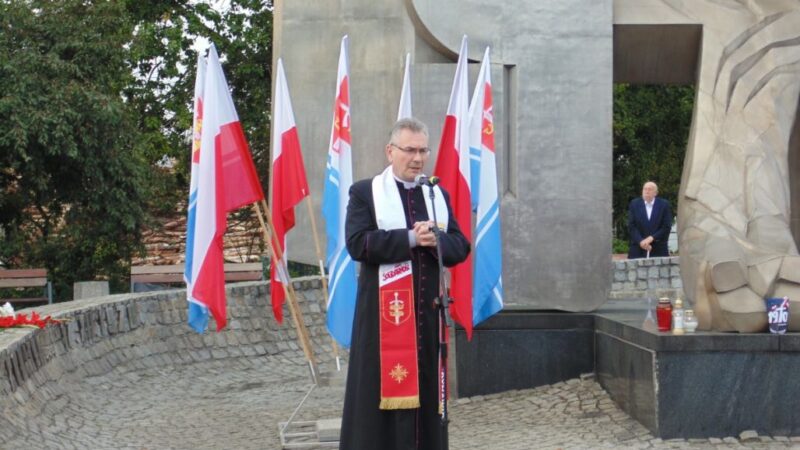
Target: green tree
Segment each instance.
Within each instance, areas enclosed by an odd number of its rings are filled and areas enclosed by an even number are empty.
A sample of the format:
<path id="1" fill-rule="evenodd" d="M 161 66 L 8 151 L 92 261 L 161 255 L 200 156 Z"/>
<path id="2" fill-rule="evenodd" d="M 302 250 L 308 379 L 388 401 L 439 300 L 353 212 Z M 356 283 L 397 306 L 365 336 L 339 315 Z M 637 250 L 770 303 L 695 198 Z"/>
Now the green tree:
<path id="1" fill-rule="evenodd" d="M 124 47 L 132 31 L 125 12 L 117 2 L 38 1 L 0 3 L 0 109 L 0 226 L 2 230 L 1 259 L 10 266 L 45 266 L 56 281 L 56 293 L 69 293 L 72 281 L 105 276 L 116 282 L 124 275 L 124 262 L 136 251 L 143 217 L 143 167 L 132 150 L 141 142 L 134 117 L 120 94 L 121 88 L 132 81 Z"/>
<path id="2" fill-rule="evenodd" d="M 237 110 L 264 184 L 267 179 L 268 168 L 269 116 L 272 16 L 271 2 L 248 0 L 232 0 L 225 11 L 217 11 L 205 3 L 190 4 L 187 0 L 163 2 L 144 2 L 129 0 L 127 7 L 134 24 L 134 32 L 130 43 L 129 63 L 136 76 L 134 82 L 124 88 L 124 94 L 136 112 L 139 128 L 144 134 L 142 155 L 152 166 L 167 159 L 175 164 L 170 171 L 153 171 L 151 185 L 156 188 L 149 209 L 155 213 L 173 214 L 175 205 L 187 195 L 189 167 L 188 134 L 192 124 L 192 104 L 197 60 L 196 43 L 200 39 L 214 43 L 221 57 Z"/>
<path id="3" fill-rule="evenodd" d="M 194 48 L 199 37 L 215 42 L 223 60 L 236 105 L 262 176 L 267 178 L 269 129 L 271 2 L 233 0 L 225 11 L 216 11 L 207 4 L 187 0 L 106 2 L 87 0 L 14 0 L 0 2 L 0 81 L 4 90 L 0 97 L 0 262 L 9 267 L 47 266 L 55 279 L 57 297 L 70 299 L 72 281 L 105 277 L 112 281 L 112 291 L 124 288 L 131 257 L 141 250 L 141 229 L 150 217 L 173 213 L 187 196 L 191 107 L 197 54 Z"/>
<path id="4" fill-rule="evenodd" d="M 129 58 L 136 80 L 124 90 L 125 96 L 136 111 L 140 129 L 145 134 L 142 156 L 153 168 L 149 173 L 152 192 L 148 199 L 147 210 L 156 216 L 173 216 L 177 206 L 181 207 L 179 213 L 183 214 L 189 179 L 189 155 L 188 133 L 192 125 L 192 105 L 196 68 L 198 39 L 215 44 L 220 55 L 228 83 L 263 186 L 267 186 L 269 166 L 269 141 L 270 119 L 272 5 L 270 1 L 232 0 L 224 11 L 217 11 L 205 3 L 190 4 L 187 0 L 144 3 L 130 0 L 127 6 L 135 24 Z M 245 207 L 230 217 L 232 224 L 251 220 L 251 210 Z M 169 169 L 160 168 L 162 161 L 168 161 Z"/>
<path id="5" fill-rule="evenodd" d="M 641 194 L 642 185 L 650 179 L 659 185 L 659 196 L 669 201 L 674 214 L 677 210 L 677 201 L 685 152 L 693 110 L 695 91 L 694 86 L 637 85 L 618 84 L 614 86 L 613 159 L 613 216 L 616 238 L 628 241 L 627 218 L 627 208 L 630 201 Z"/>
<path id="6" fill-rule="evenodd" d="M 225 59 L 226 76 L 233 92 L 234 101 L 251 149 L 265 192 L 268 185 L 271 111 L 272 20 L 272 3 L 259 0 L 239 0 L 231 3 L 230 10 L 223 15 L 223 20 L 226 25 L 221 31 L 219 48 Z"/>

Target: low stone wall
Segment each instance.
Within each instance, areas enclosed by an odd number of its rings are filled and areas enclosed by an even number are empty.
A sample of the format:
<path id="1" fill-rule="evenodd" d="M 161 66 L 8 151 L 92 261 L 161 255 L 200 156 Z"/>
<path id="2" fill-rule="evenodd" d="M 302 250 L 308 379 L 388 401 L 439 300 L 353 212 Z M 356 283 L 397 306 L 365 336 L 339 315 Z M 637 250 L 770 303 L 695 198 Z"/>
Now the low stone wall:
<path id="1" fill-rule="evenodd" d="M 268 299 L 267 286 L 262 281 L 230 285 L 227 289 L 228 325 L 225 330 L 216 333 L 213 318 L 208 333 L 198 334 L 188 327 L 185 289 L 139 294 L 117 295 L 50 305 L 35 309 L 43 315 L 51 315 L 66 322 L 43 329 L 15 328 L 0 331 L 0 443 L 25 427 L 26 418 L 65 406 L 59 403 L 75 380 L 104 376 L 114 371 L 125 372 L 148 368 L 179 365 L 227 358 L 268 356 L 284 364 L 301 365 L 304 361 L 288 311 L 283 325 L 276 324 Z M 313 279 L 299 279 L 294 283 L 305 322 L 311 333 L 318 360 L 323 365 L 332 363 L 330 339 L 326 331 L 322 305 L 321 282 Z"/>
<path id="2" fill-rule="evenodd" d="M 616 261 L 614 263 L 612 286 L 610 298 L 639 298 L 647 296 L 656 297 L 666 296 L 674 298 L 679 296 L 683 297 L 683 288 L 680 276 L 679 257 L 665 257 Z"/>

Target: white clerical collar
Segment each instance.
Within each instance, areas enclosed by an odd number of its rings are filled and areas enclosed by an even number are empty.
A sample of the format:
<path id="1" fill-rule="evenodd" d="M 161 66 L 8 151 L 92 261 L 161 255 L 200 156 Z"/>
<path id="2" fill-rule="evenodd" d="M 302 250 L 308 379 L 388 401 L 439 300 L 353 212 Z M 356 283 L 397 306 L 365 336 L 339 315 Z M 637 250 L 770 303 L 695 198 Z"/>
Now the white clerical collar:
<path id="1" fill-rule="evenodd" d="M 418 185 L 413 181 L 411 181 L 411 182 L 403 180 L 398 177 L 393 173 L 393 176 L 395 180 L 403 185 L 405 189 L 412 189 L 416 187 Z"/>

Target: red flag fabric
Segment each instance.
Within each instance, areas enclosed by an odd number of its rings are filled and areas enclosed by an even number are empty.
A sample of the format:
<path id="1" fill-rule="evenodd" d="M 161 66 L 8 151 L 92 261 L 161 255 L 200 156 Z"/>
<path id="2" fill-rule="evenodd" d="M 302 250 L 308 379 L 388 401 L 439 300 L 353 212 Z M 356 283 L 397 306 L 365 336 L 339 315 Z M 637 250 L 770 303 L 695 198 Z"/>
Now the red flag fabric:
<path id="1" fill-rule="evenodd" d="M 309 194 L 309 190 L 296 126 L 281 58 L 279 59 L 276 83 L 273 142 L 272 147 L 272 169 L 271 214 L 278 242 L 283 256 L 282 260 L 276 263 L 274 258 L 271 267 L 271 281 L 270 288 L 273 312 L 277 322 L 282 323 L 283 316 L 282 312 L 285 299 L 283 285 L 288 282 L 285 234 L 295 225 L 294 207 Z"/>
<path id="2" fill-rule="evenodd" d="M 237 116 L 236 121 L 221 127 L 220 133 L 216 138 L 216 146 L 221 149 L 221 158 L 223 178 L 230 181 L 225 189 L 224 204 L 225 211 L 229 212 L 263 199 L 264 196 L 243 130 Z"/>
<path id="3" fill-rule="evenodd" d="M 462 42 L 453 86 L 437 158 L 434 174 L 439 177 L 441 186 L 448 191 L 456 220 L 466 238 L 471 242 L 471 223 L 469 137 L 467 58 L 467 39 L 464 35 Z M 452 317 L 465 328 L 469 340 L 472 335 L 472 254 L 465 261 L 451 269 L 451 294 L 454 300 L 450 309 Z"/>
<path id="4" fill-rule="evenodd" d="M 204 91 L 204 115 L 201 135 L 197 190 L 197 209 L 193 243 L 192 286 L 192 298 L 198 304 L 207 308 L 215 318 L 218 332 L 226 326 L 226 307 L 222 237 L 226 230 L 227 212 L 263 198 L 262 192 L 242 129 L 214 46 L 209 49 L 207 70 Z"/>

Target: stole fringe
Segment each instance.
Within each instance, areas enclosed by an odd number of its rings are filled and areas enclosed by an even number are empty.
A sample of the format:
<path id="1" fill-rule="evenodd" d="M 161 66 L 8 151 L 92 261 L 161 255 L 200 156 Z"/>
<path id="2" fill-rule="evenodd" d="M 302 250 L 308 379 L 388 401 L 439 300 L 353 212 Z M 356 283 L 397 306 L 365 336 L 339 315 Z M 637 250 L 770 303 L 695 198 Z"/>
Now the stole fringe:
<path id="1" fill-rule="evenodd" d="M 419 396 L 409 396 L 407 397 L 381 397 L 379 409 L 384 410 L 409 409 L 420 408 Z"/>

